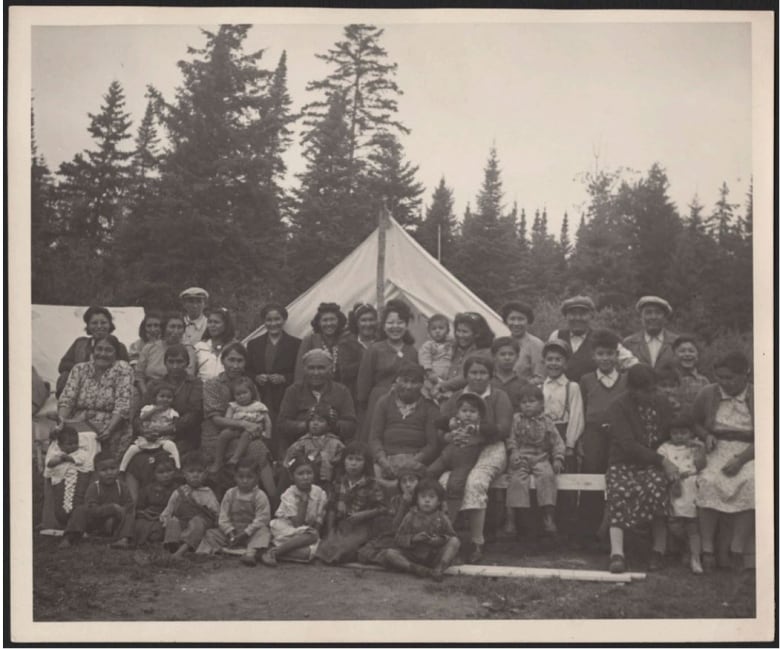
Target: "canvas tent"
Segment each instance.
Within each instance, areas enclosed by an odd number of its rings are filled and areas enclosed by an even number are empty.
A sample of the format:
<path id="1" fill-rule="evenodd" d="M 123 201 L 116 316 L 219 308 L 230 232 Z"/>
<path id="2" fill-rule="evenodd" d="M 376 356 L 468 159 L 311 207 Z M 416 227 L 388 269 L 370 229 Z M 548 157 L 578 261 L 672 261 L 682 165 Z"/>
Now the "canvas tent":
<path id="1" fill-rule="evenodd" d="M 415 315 L 411 330 L 418 344 L 426 339 L 427 318 L 434 313 L 442 313 L 452 319 L 457 312 L 471 311 L 483 314 L 496 335 L 508 335 L 508 330 L 499 316 L 446 269 L 406 232 L 394 219 L 390 218 L 385 231 L 385 300 L 400 298 L 410 305 Z M 292 335 L 301 337 L 311 331 L 310 322 L 321 302 L 338 302 L 346 314 L 356 302 L 376 304 L 377 264 L 379 233 L 378 229 L 371 234 L 339 264 L 288 306 L 289 317 L 285 329 Z M 244 343 L 262 334 L 265 329 L 261 326 L 246 337 Z"/>
<path id="2" fill-rule="evenodd" d="M 82 318 L 88 307 L 77 306 L 32 305 L 32 364 L 42 378 L 54 386 L 58 376 L 57 368 L 62 357 L 76 338 L 85 335 L 85 325 Z M 112 333 L 127 347 L 138 338 L 138 328 L 144 316 L 144 309 L 140 307 L 109 307 L 116 330 Z"/>

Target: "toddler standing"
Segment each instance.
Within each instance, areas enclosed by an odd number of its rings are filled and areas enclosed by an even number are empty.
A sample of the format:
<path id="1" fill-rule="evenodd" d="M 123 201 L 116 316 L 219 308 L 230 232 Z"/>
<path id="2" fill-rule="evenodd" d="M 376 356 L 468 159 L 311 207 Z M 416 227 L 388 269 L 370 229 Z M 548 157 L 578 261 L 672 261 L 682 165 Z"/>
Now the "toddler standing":
<path id="1" fill-rule="evenodd" d="M 239 461 L 236 467 L 235 477 L 236 485 L 226 492 L 221 503 L 217 527 L 208 529 L 196 552 L 200 554 L 211 554 L 219 551 L 225 547 L 246 547 L 245 551 L 241 558 L 242 563 L 249 566 L 255 566 L 257 551 L 264 552 L 270 544 L 269 524 L 271 516 L 270 504 L 266 495 L 258 486 L 258 474 L 257 467 L 253 461 L 245 458 Z"/>
<path id="2" fill-rule="evenodd" d="M 285 464 L 289 464 L 295 456 L 303 454 L 312 460 L 315 471 L 315 484 L 327 489 L 333 478 L 334 467 L 340 462 L 345 447 L 341 439 L 332 432 L 334 424 L 331 405 L 320 401 L 311 408 L 307 421 L 307 432 L 289 447 L 285 456 Z"/>
<path id="3" fill-rule="evenodd" d="M 670 441 L 664 442 L 656 451 L 679 469 L 679 476 L 671 486 L 670 499 L 670 527 L 674 530 L 681 522 L 688 540 L 690 568 L 694 574 L 702 574 L 701 554 L 702 546 L 696 507 L 697 483 L 697 475 L 706 465 L 706 453 L 704 443 L 693 436 L 693 419 L 688 416 L 681 416 L 673 421 L 670 428 Z"/>
<path id="4" fill-rule="evenodd" d="M 485 417 L 486 407 L 484 401 L 477 395 L 470 393 L 463 393 L 456 400 L 456 414 L 449 420 L 449 430 L 444 436 L 444 440 L 447 444 L 441 454 L 427 469 L 426 475 L 431 478 L 439 478 L 445 471 L 450 470 L 451 474 L 447 482 L 446 495 L 447 510 L 450 520 L 454 522 L 461 507 L 467 479 L 470 472 L 476 463 L 484 446 L 484 441 L 479 433 L 480 420 Z"/>
<path id="5" fill-rule="evenodd" d="M 134 525 L 134 539 L 136 545 L 142 545 L 148 542 L 160 542 L 164 536 L 164 530 L 160 517 L 167 505 L 176 486 L 174 479 L 176 472 L 175 464 L 170 457 L 163 457 L 156 461 L 154 467 L 154 481 L 140 489 L 136 506 L 136 517 Z"/>
<path id="6" fill-rule="evenodd" d="M 507 490 L 507 506 L 513 509 L 516 518 L 530 507 L 530 479 L 533 474 L 535 482 L 537 502 L 542 509 L 543 530 L 549 534 L 557 531 L 554 520 L 557 491 L 556 475 L 562 472 L 565 452 L 565 445 L 551 417 L 544 413 L 544 396 L 541 389 L 530 384 L 522 392 L 520 398 L 520 411 L 514 415 L 512 430 L 506 444 L 509 456 L 509 484 Z"/>
<path id="7" fill-rule="evenodd" d="M 155 403 L 144 406 L 140 412 L 142 434 L 137 437 L 124 453 L 119 469 L 121 473 L 125 472 L 133 457 L 143 450 L 154 450 L 162 448 L 173 458 L 176 468 L 180 468 L 180 457 L 176 444 L 168 435 L 174 428 L 175 420 L 180 416 L 171 406 L 175 396 L 175 387 L 162 381 L 152 387 L 153 392 L 150 396 Z"/>
<path id="8" fill-rule="evenodd" d="M 225 418 L 234 420 L 235 424 L 221 431 L 217 439 L 214 464 L 210 467 L 210 473 L 217 473 L 223 464 L 225 453 L 231 441 L 238 437 L 239 440 L 231 457 L 225 464 L 235 466 L 244 454 L 252 440 L 262 438 L 267 441 L 271 439 L 271 422 L 268 409 L 259 399 L 257 387 L 247 376 L 237 379 L 233 386 L 233 400 L 229 404 L 225 414 Z"/>
<path id="9" fill-rule="evenodd" d="M 418 353 L 419 362 L 427 374 L 423 389 L 424 396 L 440 403 L 450 395 L 441 390 L 440 382 L 447 379 L 450 371 L 453 355 L 453 342 L 449 338 L 450 325 L 447 317 L 441 314 L 434 314 L 428 319 L 427 328 L 430 339 L 422 344 Z"/>
<path id="10" fill-rule="evenodd" d="M 423 479 L 417 486 L 415 493 L 415 505 L 404 517 L 397 531 L 395 538 L 396 547 L 386 550 L 384 554 L 384 565 L 420 576 L 431 577 L 438 581 L 442 580 L 444 571 L 452 564 L 461 545 L 449 519 L 441 509 L 445 493 L 443 488 L 435 479 Z"/>
<path id="11" fill-rule="evenodd" d="M 65 424 L 47 449 L 43 477 L 50 479 L 53 489 L 62 490 L 62 497 L 56 497 L 55 513 L 56 519 L 62 523 L 66 522 L 70 514 L 85 492 L 89 475 L 93 469 L 92 454 L 80 446 L 79 434 L 76 429 Z"/>
<path id="12" fill-rule="evenodd" d="M 215 525 L 219 512 L 219 504 L 213 491 L 204 484 L 206 476 L 206 461 L 199 452 L 191 452 L 184 456 L 182 468 L 186 484 L 180 487 L 173 492 L 164 511 L 160 514 L 160 519 L 165 529 L 164 544 L 169 551 L 173 551 L 173 558 L 178 559 L 182 558 L 186 552 L 196 550 L 208 529 Z"/>

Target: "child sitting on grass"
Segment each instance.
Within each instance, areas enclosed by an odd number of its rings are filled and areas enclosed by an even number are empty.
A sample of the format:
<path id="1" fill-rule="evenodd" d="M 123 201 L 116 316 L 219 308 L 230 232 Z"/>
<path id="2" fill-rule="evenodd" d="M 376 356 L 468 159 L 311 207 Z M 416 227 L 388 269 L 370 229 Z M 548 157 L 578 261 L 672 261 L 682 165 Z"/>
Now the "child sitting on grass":
<path id="1" fill-rule="evenodd" d="M 267 442 L 271 437 L 271 422 L 268 409 L 259 399 L 259 393 L 253 381 L 247 377 L 240 377 L 233 385 L 233 400 L 229 404 L 225 413 L 224 418 L 233 420 L 235 424 L 221 431 L 217 439 L 214 462 L 209 469 L 210 473 L 214 474 L 218 473 L 224 463 L 229 467 L 235 467 L 243 456 L 252 440 L 262 438 Z M 237 438 L 238 442 L 231 457 L 225 462 L 224 457 L 231 442 Z"/>
<path id="2" fill-rule="evenodd" d="M 334 422 L 332 416 L 332 409 L 330 405 L 321 401 L 311 408 L 307 422 L 307 432 L 290 446 L 285 455 L 285 464 L 289 463 L 296 455 L 304 455 L 313 459 L 315 471 L 315 484 L 328 490 L 333 477 L 334 467 L 341 461 L 343 452 L 345 447 L 341 439 L 332 433 Z"/>
<path id="3" fill-rule="evenodd" d="M 469 473 L 476 463 L 484 446 L 484 441 L 479 433 L 480 422 L 485 415 L 486 409 L 484 401 L 477 395 L 463 392 L 456 400 L 456 413 L 448 422 L 448 430 L 443 439 L 447 443 L 440 456 L 427 468 L 426 475 L 431 478 L 438 478 L 446 471 L 451 470 L 446 489 L 447 501 L 447 511 L 451 521 L 455 521 L 462 504 L 466 483 Z"/>
<path id="4" fill-rule="evenodd" d="M 440 384 L 442 380 L 446 380 L 450 371 L 453 354 L 453 341 L 449 339 L 450 325 L 446 316 L 437 313 L 430 317 L 427 324 L 427 328 L 430 338 L 421 345 L 419 352 L 419 361 L 425 372 L 426 377 L 423 389 L 423 395 L 439 404 L 448 397 L 448 393 L 442 391 Z"/>
<path id="5" fill-rule="evenodd" d="M 169 435 L 174 429 L 174 424 L 179 415 L 171 406 L 175 395 L 175 388 L 168 383 L 160 382 L 154 385 L 151 397 L 155 403 L 144 406 L 141 410 L 139 417 L 141 422 L 142 434 L 137 437 L 124 453 L 119 469 L 121 473 L 125 472 L 132 459 L 143 450 L 154 450 L 162 448 L 173 458 L 176 468 L 180 468 L 180 459 L 178 450 L 176 445 Z"/>
<path id="6" fill-rule="evenodd" d="M 530 384 L 522 391 L 520 399 L 520 412 L 515 414 L 510 435 L 506 442 L 509 459 L 509 482 L 507 490 L 507 506 L 513 510 L 516 519 L 520 517 L 530 508 L 530 478 L 534 476 L 537 502 L 542 509 L 542 520 L 544 532 L 553 534 L 557 532 L 554 518 L 557 495 L 556 475 L 562 472 L 564 460 L 565 445 L 551 417 L 544 413 L 544 396 L 541 389 Z"/>
<path id="7" fill-rule="evenodd" d="M 165 456 L 156 461 L 154 467 L 154 481 L 140 489 L 136 506 L 136 516 L 134 526 L 134 540 L 136 545 L 142 545 L 148 542 L 158 542 L 163 540 L 164 530 L 160 517 L 165 509 L 176 486 L 174 480 L 176 473 L 176 468 L 172 458 Z"/>
<path id="8" fill-rule="evenodd" d="M 678 479 L 670 485 L 670 514 L 669 527 L 674 531 L 682 527 L 688 541 L 690 568 L 694 574 L 702 574 L 701 553 L 702 546 L 696 507 L 697 486 L 696 482 L 698 474 L 706 465 L 706 453 L 704 443 L 693 435 L 693 418 L 688 415 L 677 416 L 670 426 L 670 440 L 660 445 L 657 452 L 675 465 L 679 471 Z"/>
<path id="9" fill-rule="evenodd" d="M 185 553 L 195 550 L 200 544 L 207 530 L 215 525 L 219 511 L 219 504 L 213 491 L 205 485 L 206 473 L 206 460 L 199 452 L 193 451 L 184 456 L 182 469 L 186 484 L 180 487 L 173 492 L 164 511 L 160 514 L 160 519 L 165 529 L 164 544 L 167 549 L 173 552 L 173 559 L 182 559 Z"/>
<path id="10" fill-rule="evenodd" d="M 402 520 L 395 537 L 395 547 L 384 551 L 383 562 L 387 567 L 440 581 L 443 577 L 444 572 L 456 558 L 460 544 L 450 521 L 441 508 L 445 494 L 443 487 L 434 479 L 426 478 L 417 485 L 415 496 L 415 504 Z"/>
<path id="11" fill-rule="evenodd" d="M 97 479 L 87 488 L 84 504 L 74 508 L 68 520 L 59 548 L 67 548 L 79 541 L 85 532 L 96 533 L 119 539 L 110 545 L 115 548 L 129 548 L 132 535 L 134 512 L 134 505 L 127 485 L 118 478 L 118 466 L 116 460 L 106 453 L 99 453 L 95 456 L 94 463 Z"/>
<path id="12" fill-rule="evenodd" d="M 314 484 L 314 469 L 312 460 L 303 454 L 293 457 L 287 465 L 293 484 L 282 494 L 280 504 L 270 524 L 272 547 L 261 556 L 262 563 L 269 566 L 277 566 L 277 557 L 286 556 L 294 560 L 308 562 L 313 558 L 319 542 L 321 529 L 325 518 L 328 499 L 326 491 Z"/>
<path id="13" fill-rule="evenodd" d="M 226 492 L 221 503 L 217 527 L 207 530 L 203 539 L 196 551 L 199 554 L 212 554 L 226 547 L 234 548 L 245 547 L 245 551 L 241 558 L 243 565 L 255 566 L 257 553 L 266 551 L 270 543 L 270 535 L 269 524 L 271 516 L 270 504 L 266 495 L 258 486 L 258 473 L 256 464 L 251 460 L 244 458 L 236 466 L 235 477 L 236 485 Z"/>

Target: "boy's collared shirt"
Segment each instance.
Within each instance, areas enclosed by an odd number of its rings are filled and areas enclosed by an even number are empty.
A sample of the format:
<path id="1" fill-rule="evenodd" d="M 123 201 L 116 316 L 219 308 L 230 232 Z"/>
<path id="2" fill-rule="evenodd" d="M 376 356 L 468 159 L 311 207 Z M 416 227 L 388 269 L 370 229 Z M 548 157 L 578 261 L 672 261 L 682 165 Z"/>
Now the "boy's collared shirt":
<path id="1" fill-rule="evenodd" d="M 545 401 L 545 414 L 549 415 L 555 423 L 566 424 L 565 444 L 569 448 L 574 448 L 584 429 L 584 412 L 579 385 L 569 380 L 564 373 L 556 378 L 546 378 L 542 387 Z"/>
<path id="2" fill-rule="evenodd" d="M 601 384 L 608 388 L 612 388 L 619 378 L 619 373 L 614 367 L 610 373 L 605 373 L 598 369 L 596 371 L 596 376 Z"/>

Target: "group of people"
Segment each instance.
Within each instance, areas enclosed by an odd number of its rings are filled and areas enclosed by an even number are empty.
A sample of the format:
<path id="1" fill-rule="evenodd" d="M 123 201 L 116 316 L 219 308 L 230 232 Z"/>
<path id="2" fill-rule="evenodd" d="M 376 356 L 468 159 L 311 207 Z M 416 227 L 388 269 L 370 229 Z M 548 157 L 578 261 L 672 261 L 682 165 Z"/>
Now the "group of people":
<path id="1" fill-rule="evenodd" d="M 411 308 L 401 300 L 390 300 L 382 310 L 360 303 L 346 315 L 337 303 L 321 303 L 311 322 L 311 332 L 299 340 L 285 331 L 287 311 L 281 304 L 267 304 L 261 312 L 266 332 L 243 345 L 235 339 L 235 325 L 227 308 L 207 309 L 208 292 L 196 286 L 181 292 L 182 313 L 146 312 L 136 341 L 127 348 L 116 339 L 110 310 L 93 306 L 84 314 L 87 336 L 77 339 L 62 359 L 58 384 L 58 423 L 44 463 L 67 548 L 88 532 L 112 534 L 116 548 L 159 541 L 177 557 L 240 548 L 243 563 L 276 566 L 277 558 L 334 563 L 358 560 L 438 579 L 460 553 L 471 563 L 482 559 L 489 489 L 500 474 L 508 473 L 503 530 L 510 537 L 533 529 L 538 507 L 544 534 L 557 534 L 561 523 L 579 543 L 594 544 L 609 537 L 609 571 L 625 571 L 624 531 L 650 528 L 653 537 L 649 569 L 662 567 L 669 534 L 684 539 L 690 570 L 699 574 L 726 562 L 741 570 L 754 519 L 753 408 L 749 358 L 738 351 L 715 360 L 712 381 L 698 371 L 699 349 L 694 336 L 675 334 L 666 327 L 673 308 L 661 297 L 644 296 L 636 303 L 643 330 L 622 340 L 610 330 L 592 330 L 595 303 L 587 296 L 570 297 L 560 305 L 566 324 L 544 341 L 527 331 L 535 316 L 529 305 L 512 301 L 500 310 L 511 336 L 496 337 L 479 313 L 435 314 L 427 319 L 429 339 L 417 344 L 410 334 Z M 562 473 L 606 474 L 606 492 L 568 492 L 558 503 L 557 476 Z M 468 530 L 464 549 L 453 527 L 461 513 Z"/>

